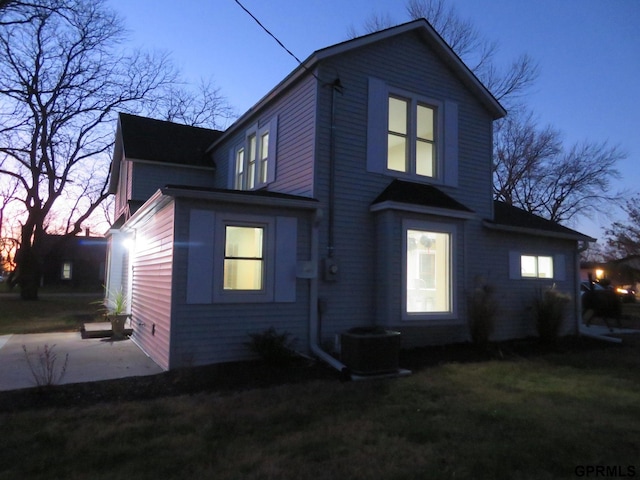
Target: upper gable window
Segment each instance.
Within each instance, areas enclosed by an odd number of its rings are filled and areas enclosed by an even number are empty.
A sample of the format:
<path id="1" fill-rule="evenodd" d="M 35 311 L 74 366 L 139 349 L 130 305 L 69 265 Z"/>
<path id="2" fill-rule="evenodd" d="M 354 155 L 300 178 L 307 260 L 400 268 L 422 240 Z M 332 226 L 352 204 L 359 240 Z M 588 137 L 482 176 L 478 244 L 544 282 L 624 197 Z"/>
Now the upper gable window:
<path id="1" fill-rule="evenodd" d="M 455 102 L 432 99 L 418 93 L 404 90 L 391 86 L 379 79 L 369 78 L 368 117 L 367 170 L 409 180 L 457 186 L 458 168 L 458 108 Z"/>
<path id="2" fill-rule="evenodd" d="M 275 180 L 276 147 L 277 129 L 277 119 L 275 118 L 262 127 L 255 125 L 245 132 L 244 141 L 236 145 L 232 152 L 230 162 L 230 186 L 235 189 L 242 190 L 252 190 L 264 187 Z"/>
<path id="3" fill-rule="evenodd" d="M 422 103 L 410 98 L 402 98 L 390 94 L 388 101 L 387 161 L 387 169 L 389 170 L 428 177 L 436 177 L 437 146 L 435 130 L 437 114 L 437 107 L 432 106 Z"/>

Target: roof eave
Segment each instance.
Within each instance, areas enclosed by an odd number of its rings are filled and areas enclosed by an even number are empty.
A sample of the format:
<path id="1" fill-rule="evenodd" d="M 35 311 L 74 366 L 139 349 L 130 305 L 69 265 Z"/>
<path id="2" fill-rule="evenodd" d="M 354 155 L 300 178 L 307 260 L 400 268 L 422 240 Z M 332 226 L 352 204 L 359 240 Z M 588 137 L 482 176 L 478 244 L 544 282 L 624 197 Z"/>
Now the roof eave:
<path id="1" fill-rule="evenodd" d="M 234 191 L 230 190 L 220 191 L 212 191 L 187 189 L 172 187 L 164 187 L 159 190 L 163 195 L 179 198 L 193 198 L 195 199 L 247 205 L 256 205 L 274 207 L 283 207 L 313 210 L 319 209 L 319 201 L 309 198 L 290 198 L 276 197 L 258 194 L 254 195 L 248 195 L 243 191 Z"/>
<path id="2" fill-rule="evenodd" d="M 438 33 L 425 19 L 419 19 L 410 22 L 366 35 L 321 49 L 314 52 L 268 93 L 240 117 L 207 149 L 207 154 L 211 151 L 256 112 L 280 94 L 300 78 L 311 73 L 321 61 L 342 53 L 413 30 L 422 31 L 424 39 L 440 54 L 441 58 L 461 76 L 464 83 L 479 97 L 483 104 L 491 113 L 494 120 L 504 117 L 507 113 L 504 108 Z"/>
<path id="3" fill-rule="evenodd" d="M 483 226 L 489 229 L 497 231 L 501 231 L 531 235 L 550 238 L 554 238 L 566 240 L 570 240 L 590 242 L 596 242 L 596 239 L 580 233 L 578 232 L 573 233 L 567 232 L 557 232 L 546 230 L 508 225 L 500 224 L 485 220 L 483 222 Z"/>
<path id="4" fill-rule="evenodd" d="M 475 218 L 476 216 L 475 212 L 469 211 L 422 205 L 413 204 L 402 202 L 389 200 L 376 203 L 370 206 L 369 210 L 372 212 L 377 212 L 387 210 L 398 210 L 408 212 L 424 214 L 444 217 L 464 219 L 466 220 Z"/>

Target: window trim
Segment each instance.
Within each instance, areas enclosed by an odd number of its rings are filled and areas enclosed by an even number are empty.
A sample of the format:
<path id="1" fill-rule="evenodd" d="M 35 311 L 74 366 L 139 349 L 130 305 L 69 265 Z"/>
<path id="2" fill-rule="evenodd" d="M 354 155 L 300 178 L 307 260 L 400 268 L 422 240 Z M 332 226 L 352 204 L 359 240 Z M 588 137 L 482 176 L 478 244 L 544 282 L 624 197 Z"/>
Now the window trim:
<path id="1" fill-rule="evenodd" d="M 225 244 L 223 250 L 224 261 L 223 262 L 223 290 L 237 292 L 253 293 L 262 292 L 266 289 L 265 274 L 266 259 L 265 256 L 266 251 L 265 246 L 265 236 L 266 232 L 264 226 L 230 223 L 225 223 Z M 229 261 L 246 261 L 259 262 L 260 266 L 260 288 L 246 289 L 242 289 L 226 288 L 226 284 L 225 280 L 228 272 L 226 268 Z M 227 241 L 230 228 L 237 228 L 261 230 L 260 247 L 260 256 L 255 256 L 245 257 L 238 255 L 229 253 Z"/>
<path id="2" fill-rule="evenodd" d="M 275 272 L 274 257 L 276 222 L 275 217 L 268 217 L 231 214 L 227 215 L 217 215 L 215 220 L 214 235 L 214 256 L 213 303 L 268 303 L 274 301 L 274 284 Z M 224 288 L 224 272 L 226 237 L 226 226 L 234 226 L 263 228 L 263 244 L 262 257 L 263 265 L 262 280 L 263 284 L 261 290 L 229 290 Z"/>
<path id="3" fill-rule="evenodd" d="M 229 187 L 238 190 L 258 190 L 267 186 L 275 180 L 277 137 L 277 115 L 260 127 L 258 122 L 254 124 L 245 131 L 242 141 L 238 143 L 230 150 L 229 169 Z M 238 178 L 238 156 L 239 152 L 243 152 L 243 174 L 241 179 Z M 263 151 L 263 137 L 268 134 L 267 151 L 266 157 Z M 251 139 L 255 140 L 254 151 L 253 153 Z M 254 171 L 252 176 L 250 169 L 253 165 Z M 255 159 L 251 161 L 254 153 Z"/>
<path id="4" fill-rule="evenodd" d="M 564 254 L 558 253 L 545 252 L 528 250 L 524 251 L 516 250 L 509 251 L 509 278 L 513 280 L 534 281 L 554 281 L 558 282 L 565 281 L 567 277 L 567 269 L 566 258 Z M 552 267 L 553 273 L 552 277 L 541 277 L 537 274 L 534 276 L 526 276 L 522 275 L 522 256 L 531 257 L 536 257 L 536 264 L 539 258 L 543 257 L 552 259 Z"/>
<path id="5" fill-rule="evenodd" d="M 443 102 L 397 88 L 388 87 L 385 111 L 386 134 L 384 167 L 385 173 L 410 180 L 416 180 L 442 182 L 443 178 L 442 173 L 444 169 L 442 165 L 444 136 L 442 132 L 444 106 Z M 389 104 L 391 99 L 407 102 L 406 134 L 402 137 L 406 140 L 405 153 L 406 172 L 389 168 L 388 155 L 388 135 L 400 135 L 396 132 L 391 131 L 389 124 Z M 428 142 L 433 148 L 433 153 L 435 157 L 432 167 L 434 174 L 430 176 L 417 173 L 418 168 L 417 155 L 417 145 L 419 141 L 427 141 L 418 137 L 417 129 L 418 125 L 418 110 L 420 106 L 433 110 L 433 140 Z"/>
<path id="6" fill-rule="evenodd" d="M 410 220 L 406 219 L 402 221 L 402 255 L 401 274 L 402 278 L 401 287 L 401 320 L 410 322 L 417 321 L 445 321 L 456 320 L 458 317 L 458 312 L 456 288 L 456 260 L 458 248 L 457 243 L 458 228 L 455 224 L 441 223 L 418 220 Z M 407 312 L 407 290 L 408 286 L 407 269 L 407 235 L 409 230 L 417 230 L 421 231 L 446 234 L 449 235 L 449 256 L 448 263 L 449 273 L 448 277 L 449 299 L 449 311 L 427 312 Z"/>
<path id="7" fill-rule="evenodd" d="M 367 145 L 366 170 L 370 172 L 421 183 L 458 187 L 459 181 L 459 126 L 458 103 L 448 98 L 431 99 L 416 92 L 411 92 L 390 86 L 383 80 L 374 77 L 369 77 L 367 111 Z M 387 170 L 387 144 L 388 98 L 390 93 L 413 97 L 438 107 L 439 149 L 437 153 L 438 160 L 436 176 L 430 177 Z"/>
<path id="8" fill-rule="evenodd" d="M 65 281 L 74 279 L 73 278 L 73 262 L 71 261 L 63 261 L 61 267 L 60 278 Z M 68 271 L 68 276 L 64 274 Z M 64 268 L 68 266 L 68 269 Z"/>

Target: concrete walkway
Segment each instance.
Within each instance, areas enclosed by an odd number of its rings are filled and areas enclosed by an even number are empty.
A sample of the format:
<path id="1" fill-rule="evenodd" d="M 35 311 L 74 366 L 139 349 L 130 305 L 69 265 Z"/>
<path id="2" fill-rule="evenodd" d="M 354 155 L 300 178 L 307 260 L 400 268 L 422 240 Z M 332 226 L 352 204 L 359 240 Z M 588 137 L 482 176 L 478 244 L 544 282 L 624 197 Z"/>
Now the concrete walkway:
<path id="1" fill-rule="evenodd" d="M 13 390 L 38 386 L 27 360 L 23 346 L 25 347 L 34 369 L 40 368 L 39 358 L 43 356 L 45 345 L 56 355 L 55 372 L 59 372 L 64 364 L 67 353 L 68 361 L 65 374 L 57 384 L 79 383 L 135 376 L 154 375 L 164 371 L 154 362 L 130 339 L 112 342 L 108 339 L 94 338 L 82 339 L 79 331 L 74 333 L 55 333 L 0 336 L 0 391 Z"/>

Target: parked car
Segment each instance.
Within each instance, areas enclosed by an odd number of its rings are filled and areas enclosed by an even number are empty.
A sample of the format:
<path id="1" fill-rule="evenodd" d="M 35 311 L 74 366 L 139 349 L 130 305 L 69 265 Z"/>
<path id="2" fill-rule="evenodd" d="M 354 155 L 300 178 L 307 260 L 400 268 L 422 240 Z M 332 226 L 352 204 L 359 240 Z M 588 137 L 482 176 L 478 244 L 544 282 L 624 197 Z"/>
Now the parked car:
<path id="1" fill-rule="evenodd" d="M 614 289 L 619 298 L 625 303 L 632 303 L 636 302 L 636 290 L 631 286 L 619 286 Z"/>
<path id="2" fill-rule="evenodd" d="M 606 288 L 599 284 L 594 282 L 583 281 L 581 284 L 581 300 L 583 313 L 589 310 L 593 310 L 593 314 L 597 316 L 609 318 L 618 318 L 621 314 L 621 303 L 618 295 L 614 289 L 610 288 Z"/>

